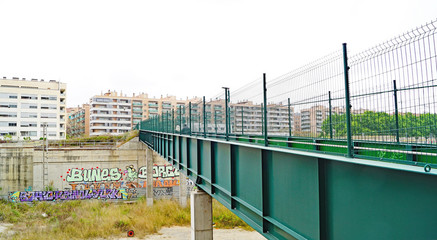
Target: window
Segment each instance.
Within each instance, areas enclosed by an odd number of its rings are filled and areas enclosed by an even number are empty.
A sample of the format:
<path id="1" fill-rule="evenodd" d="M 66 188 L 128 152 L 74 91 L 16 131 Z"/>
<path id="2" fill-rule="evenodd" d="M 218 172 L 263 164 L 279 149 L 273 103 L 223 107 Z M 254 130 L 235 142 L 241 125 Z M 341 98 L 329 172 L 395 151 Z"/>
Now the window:
<path id="1" fill-rule="evenodd" d="M 12 136 L 16 136 L 16 132 L 10 132 L 4 131 L 0 131 L 0 136 L 11 135 Z"/>
<path id="2" fill-rule="evenodd" d="M 37 123 L 35 122 L 21 122 L 20 125 L 20 127 L 37 127 Z"/>
<path id="3" fill-rule="evenodd" d="M 37 95 L 25 94 L 27 95 L 23 94 L 21 95 L 21 99 L 36 100 L 38 99 Z"/>
<path id="4" fill-rule="evenodd" d="M 17 123 L 16 122 L 12 122 L 0 121 L 0 127 L 16 127 L 17 125 Z"/>
<path id="5" fill-rule="evenodd" d="M 55 113 L 41 113 L 41 118 L 57 118 L 57 114 Z"/>
<path id="6" fill-rule="evenodd" d="M 35 113 L 22 112 L 21 115 L 22 118 L 36 118 L 39 116 L 37 115 L 39 114 Z"/>
<path id="7" fill-rule="evenodd" d="M 2 102 L 4 103 L 0 103 L 0 108 L 17 108 L 17 103 L 6 103 Z"/>
<path id="8" fill-rule="evenodd" d="M 37 104 L 29 103 L 22 103 L 21 106 L 22 109 L 36 109 L 38 108 Z"/>
<path id="9" fill-rule="evenodd" d="M 57 105 L 53 104 L 41 104 L 41 109 L 51 109 L 55 110 L 57 109 Z"/>
<path id="10" fill-rule="evenodd" d="M 17 117 L 17 113 L 7 112 L 0 112 L 0 117 L 12 117 L 10 118 L 14 117 Z"/>
<path id="11" fill-rule="evenodd" d="M 48 128 L 56 128 L 56 123 L 46 123 Z M 42 124 L 39 126 L 44 127 L 44 125 Z"/>
<path id="12" fill-rule="evenodd" d="M 25 137 L 32 136 L 37 136 L 37 131 L 20 131 L 21 136 Z"/>
<path id="13" fill-rule="evenodd" d="M 111 102 L 111 99 L 105 98 L 97 98 L 93 99 L 95 102 Z"/>
<path id="14" fill-rule="evenodd" d="M 7 93 L 0 93 L 0 98 L 13 99 L 17 99 L 17 94 Z"/>
<path id="15" fill-rule="evenodd" d="M 57 96 L 53 95 L 41 95 L 41 100 L 57 100 Z"/>

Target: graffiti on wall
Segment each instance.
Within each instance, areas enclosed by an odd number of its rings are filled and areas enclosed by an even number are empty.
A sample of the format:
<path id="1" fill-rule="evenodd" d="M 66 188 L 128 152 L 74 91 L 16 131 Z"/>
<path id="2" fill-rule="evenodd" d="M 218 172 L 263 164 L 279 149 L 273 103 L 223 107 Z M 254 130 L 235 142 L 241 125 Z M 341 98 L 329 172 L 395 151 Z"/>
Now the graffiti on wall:
<path id="1" fill-rule="evenodd" d="M 45 201 L 70 200 L 98 199 L 128 199 L 132 197 L 137 192 L 129 191 L 125 189 L 91 189 L 89 190 L 75 190 L 53 191 L 18 191 L 9 193 L 9 201 L 14 202 L 22 202 Z"/>
<path id="2" fill-rule="evenodd" d="M 88 183 L 84 182 L 80 183 L 71 183 L 69 184 L 72 190 L 78 190 L 101 189 L 118 189 L 122 188 L 129 189 L 142 188 L 146 188 L 147 186 L 147 182 L 145 181 L 133 182 L 117 181 L 119 182 L 114 181 L 114 182 L 92 183 Z M 179 186 L 180 181 L 178 180 L 170 180 L 156 179 L 158 180 L 153 180 L 153 187 L 170 187 Z"/>
<path id="3" fill-rule="evenodd" d="M 139 168 L 138 173 L 132 164 L 126 167 L 125 172 L 118 168 L 108 168 L 102 169 L 98 167 L 93 168 L 89 169 L 79 168 L 68 169 L 67 174 L 64 179 L 64 175 L 59 176 L 64 180 L 69 183 L 80 182 L 97 182 L 116 181 L 120 181 L 125 180 L 129 182 L 133 182 L 137 179 L 147 179 L 147 167 L 143 166 Z M 153 178 L 172 178 L 179 177 L 179 170 L 171 165 L 153 165 Z"/>

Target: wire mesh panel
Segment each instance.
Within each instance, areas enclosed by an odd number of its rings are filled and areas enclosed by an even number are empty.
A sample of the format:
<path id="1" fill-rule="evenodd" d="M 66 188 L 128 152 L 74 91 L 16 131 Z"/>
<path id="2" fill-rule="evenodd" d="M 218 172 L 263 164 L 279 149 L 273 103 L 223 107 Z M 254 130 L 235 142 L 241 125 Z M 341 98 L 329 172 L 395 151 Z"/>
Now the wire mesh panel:
<path id="1" fill-rule="evenodd" d="M 234 91 L 231 91 L 230 106 L 231 104 L 231 113 L 232 133 L 242 135 L 263 135 L 263 118 L 264 118 L 262 109 L 263 97 L 263 85 L 261 77 L 248 84 Z"/>
<path id="2" fill-rule="evenodd" d="M 437 71 L 436 20 L 370 49 L 347 58 L 346 43 L 342 51 L 336 51 L 286 74 L 265 82 L 265 75 L 236 90 L 224 87 L 219 94 L 209 99 L 196 99 L 186 104 L 178 104 L 172 114 L 165 112 L 141 124 L 141 128 L 207 137 L 211 137 L 277 146 L 342 154 L 349 157 L 364 156 L 373 159 L 387 159 L 410 160 L 416 162 L 436 163 L 437 125 L 436 99 Z"/>
<path id="3" fill-rule="evenodd" d="M 344 78 L 342 56 L 341 51 L 337 51 L 320 59 L 295 70 L 271 81 L 267 84 L 268 94 L 268 101 L 270 113 L 267 122 L 269 126 L 269 135 L 288 135 L 308 137 L 343 138 L 343 133 L 337 131 L 335 127 L 338 125 L 344 124 L 341 118 L 336 116 L 344 113 Z M 288 111 L 290 111 L 290 119 L 288 119 Z"/>
<path id="4" fill-rule="evenodd" d="M 436 55 L 436 22 L 432 22 L 363 52 L 353 56 L 349 59 L 350 73 L 350 81 L 352 113 L 352 131 L 353 139 L 391 142 L 414 143 L 436 143 L 436 87 L 437 70 Z"/>

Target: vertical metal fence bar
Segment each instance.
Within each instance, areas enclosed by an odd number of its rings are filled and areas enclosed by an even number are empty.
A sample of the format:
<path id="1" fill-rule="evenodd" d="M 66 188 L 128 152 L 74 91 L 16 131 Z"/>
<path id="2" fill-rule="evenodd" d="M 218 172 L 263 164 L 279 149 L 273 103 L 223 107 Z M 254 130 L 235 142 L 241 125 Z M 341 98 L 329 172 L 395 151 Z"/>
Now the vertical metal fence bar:
<path id="1" fill-rule="evenodd" d="M 229 125 L 229 121 L 228 114 L 229 116 L 228 101 L 228 88 L 224 87 L 225 91 L 225 137 L 226 141 L 229 141 L 229 131 L 228 127 Z"/>
<path id="2" fill-rule="evenodd" d="M 290 138 L 292 133 L 291 132 L 292 127 L 291 124 L 291 109 L 290 98 L 288 98 L 288 122 L 289 132 L 289 136 Z"/>
<path id="3" fill-rule="evenodd" d="M 230 91 L 228 87 L 227 89 L 227 101 L 229 110 L 228 113 L 228 136 L 231 132 L 232 134 L 231 123 L 231 114 L 230 99 Z"/>
<path id="4" fill-rule="evenodd" d="M 203 96 L 203 135 L 205 139 L 206 137 L 206 107 L 205 96 Z"/>
<path id="5" fill-rule="evenodd" d="M 332 106 L 331 99 L 332 101 L 331 96 L 331 91 L 328 92 L 329 102 L 329 125 L 330 137 L 332 140 L 333 136 L 332 123 Z"/>
<path id="6" fill-rule="evenodd" d="M 347 135 L 347 145 L 348 149 L 347 150 L 347 157 L 353 157 L 353 145 L 351 127 L 351 106 L 350 101 L 349 80 L 349 73 L 348 75 L 349 69 L 347 55 L 347 47 L 346 43 L 343 43 L 343 57 L 344 67 L 345 87 L 346 115 Z"/>
<path id="7" fill-rule="evenodd" d="M 192 105 L 190 101 L 189 103 L 189 125 L 190 131 L 189 131 L 190 133 L 190 137 L 192 134 L 192 118 L 191 120 L 192 112 Z"/>
<path id="8" fill-rule="evenodd" d="M 263 73 L 263 95 L 264 101 L 263 99 L 264 106 L 263 113 L 265 121 L 264 122 L 264 142 L 265 146 L 268 146 L 268 136 L 267 121 L 268 123 L 267 114 L 267 95 L 266 78 L 266 73 Z"/>
<path id="9" fill-rule="evenodd" d="M 180 104 L 178 113 L 179 121 L 179 134 L 181 133 L 182 121 L 182 107 Z"/>
<path id="10" fill-rule="evenodd" d="M 399 120 L 398 111 L 398 107 L 397 90 L 398 92 L 396 85 L 396 80 L 393 80 L 393 89 L 394 101 L 395 111 L 395 115 L 396 139 L 397 143 L 401 142 L 400 141 L 399 130 Z"/>
<path id="11" fill-rule="evenodd" d="M 174 109 L 172 109 L 172 131 L 173 135 L 175 132 L 174 129 L 175 131 L 174 123 L 175 123 L 174 119 L 175 121 L 174 116 Z"/>

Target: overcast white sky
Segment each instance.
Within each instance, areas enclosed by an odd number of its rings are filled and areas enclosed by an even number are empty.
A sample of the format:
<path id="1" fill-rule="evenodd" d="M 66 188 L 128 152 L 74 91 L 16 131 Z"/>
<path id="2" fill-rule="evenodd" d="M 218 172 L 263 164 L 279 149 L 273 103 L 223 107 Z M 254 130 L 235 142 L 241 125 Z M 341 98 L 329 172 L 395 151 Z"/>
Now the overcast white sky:
<path id="1" fill-rule="evenodd" d="M 394 1 L 370 0 L 363 1 L 341 0 L 298 1 L 218 0 L 164 0 L 156 1 L 140 0 L 116 1 L 106 0 L 46 1 L 42 0 L 16 1 L 0 0 L 0 76 L 25 78 L 52 79 L 67 83 L 68 98 L 67 105 L 74 106 L 87 102 L 90 97 L 110 89 L 128 94 L 144 92 L 150 96 L 175 95 L 181 98 L 206 95 L 210 97 L 221 91 L 221 86 L 229 86 L 233 90 L 262 76 L 265 71 L 269 80 L 341 48 L 342 43 L 346 41 L 351 52 L 362 51 L 422 24 L 437 19 L 437 0 L 398 0 Z"/>

